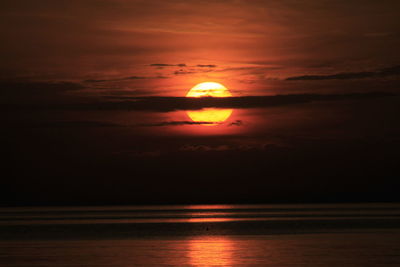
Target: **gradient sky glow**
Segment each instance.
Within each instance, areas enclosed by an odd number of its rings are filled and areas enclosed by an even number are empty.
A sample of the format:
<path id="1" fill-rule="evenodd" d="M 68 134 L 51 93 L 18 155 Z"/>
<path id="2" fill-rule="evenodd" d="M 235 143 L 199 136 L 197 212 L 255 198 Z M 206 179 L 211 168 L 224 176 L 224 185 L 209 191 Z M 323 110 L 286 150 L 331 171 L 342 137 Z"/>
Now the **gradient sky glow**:
<path id="1" fill-rule="evenodd" d="M 294 0 L 272 1 L 209 0 L 187 1 L 176 0 L 168 1 L 155 0 L 147 1 L 136 0 L 36 1 L 18 1 L 4 0 L 0 5 L 0 27 L 2 34 L 0 68 L 3 78 L 34 81 L 71 81 L 83 86 L 82 94 L 95 96 L 111 94 L 183 96 L 188 89 L 199 82 L 214 81 L 223 83 L 236 95 L 269 95 L 311 92 L 324 93 L 358 91 L 360 86 L 367 90 L 374 90 L 383 83 L 390 91 L 399 85 L 396 78 L 393 82 L 393 76 L 375 79 L 363 78 L 342 80 L 334 79 L 314 81 L 285 81 L 288 77 L 308 75 L 330 75 L 338 73 L 370 72 L 398 65 L 399 60 L 400 31 L 398 23 L 398 12 L 400 5 L 399 1 L 329 1 L 314 0 L 298 1 Z"/>

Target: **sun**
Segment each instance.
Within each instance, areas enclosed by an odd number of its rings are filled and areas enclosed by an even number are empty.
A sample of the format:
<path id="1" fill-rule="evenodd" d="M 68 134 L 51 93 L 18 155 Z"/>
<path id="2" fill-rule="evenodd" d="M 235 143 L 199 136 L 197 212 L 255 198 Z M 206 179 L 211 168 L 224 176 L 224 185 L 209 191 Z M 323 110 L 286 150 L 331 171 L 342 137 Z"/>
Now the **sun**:
<path id="1" fill-rule="evenodd" d="M 187 114 L 193 122 L 204 122 L 203 125 L 208 126 L 218 125 L 228 119 L 231 115 L 233 111 L 232 109 L 205 108 L 200 110 L 192 111 L 187 111 Z M 231 97 L 232 95 L 226 87 L 219 83 L 213 82 L 204 82 L 196 85 L 187 93 L 186 97 Z"/>
<path id="2" fill-rule="evenodd" d="M 232 96 L 228 89 L 226 87 L 219 83 L 213 82 L 202 82 L 204 83 L 200 83 L 195 86 L 187 93 L 186 97 L 230 97 Z"/>

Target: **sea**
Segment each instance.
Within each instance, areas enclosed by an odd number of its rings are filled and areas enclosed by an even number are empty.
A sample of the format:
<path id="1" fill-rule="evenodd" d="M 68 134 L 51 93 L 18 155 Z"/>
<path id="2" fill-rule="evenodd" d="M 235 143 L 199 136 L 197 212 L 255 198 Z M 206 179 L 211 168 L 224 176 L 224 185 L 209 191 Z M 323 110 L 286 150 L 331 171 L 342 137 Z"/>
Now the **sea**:
<path id="1" fill-rule="evenodd" d="M 69 266 L 95 267 L 106 266 L 124 267 L 137 266 L 265 266 L 282 267 L 291 266 L 308 267 L 319 266 L 324 267 L 367 266 L 400 266 L 400 203 L 345 203 L 341 204 L 321 204 L 227 205 L 172 205 L 65 207 L 0 207 L 0 266 L 17 267 L 44 266 L 48 267 Z"/>

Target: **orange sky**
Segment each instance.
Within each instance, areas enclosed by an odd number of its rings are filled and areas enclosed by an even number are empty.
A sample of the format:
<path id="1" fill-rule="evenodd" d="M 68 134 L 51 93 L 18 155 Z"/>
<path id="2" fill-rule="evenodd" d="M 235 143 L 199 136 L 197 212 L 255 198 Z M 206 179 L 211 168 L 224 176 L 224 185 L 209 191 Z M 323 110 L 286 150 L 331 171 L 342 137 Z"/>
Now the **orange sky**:
<path id="1" fill-rule="evenodd" d="M 196 82 L 213 81 L 224 83 L 235 96 L 283 94 L 311 92 L 326 93 L 348 91 L 376 90 L 383 82 L 386 89 L 398 88 L 392 76 L 373 85 L 367 79 L 325 79 L 328 81 L 285 81 L 287 77 L 307 75 L 330 75 L 338 73 L 374 71 L 398 65 L 400 58 L 398 51 L 400 40 L 398 21 L 398 12 L 400 5 L 399 1 L 326 1 L 316 0 L 298 1 L 292 0 L 274 1 L 208 0 L 186 1 L 139 0 L 33 1 L 16 1 L 6 0 L 1 2 L 0 15 L 2 35 L 0 68 L 5 79 L 13 78 L 46 81 L 73 81 L 83 86 L 82 94 L 97 95 L 117 94 L 122 95 L 152 95 L 183 96 Z"/>

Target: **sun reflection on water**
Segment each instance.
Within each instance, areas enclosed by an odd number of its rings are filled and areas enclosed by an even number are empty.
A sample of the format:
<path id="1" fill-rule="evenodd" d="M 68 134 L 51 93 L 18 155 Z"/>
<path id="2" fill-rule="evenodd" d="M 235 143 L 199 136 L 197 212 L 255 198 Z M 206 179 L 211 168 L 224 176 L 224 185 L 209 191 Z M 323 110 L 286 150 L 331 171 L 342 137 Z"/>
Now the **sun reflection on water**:
<path id="1" fill-rule="evenodd" d="M 190 264 L 194 266 L 232 266 L 233 260 L 233 244 L 231 240 L 227 238 L 223 237 L 204 237 L 200 238 L 197 238 L 189 241 L 189 256 Z"/>

